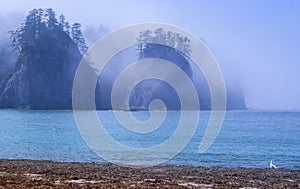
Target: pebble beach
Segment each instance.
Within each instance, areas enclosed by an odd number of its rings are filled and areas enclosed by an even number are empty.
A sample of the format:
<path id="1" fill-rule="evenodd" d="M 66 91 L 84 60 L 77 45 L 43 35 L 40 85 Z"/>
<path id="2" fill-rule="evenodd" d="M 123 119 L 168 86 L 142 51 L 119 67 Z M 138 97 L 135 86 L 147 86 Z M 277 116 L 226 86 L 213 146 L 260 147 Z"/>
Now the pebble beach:
<path id="1" fill-rule="evenodd" d="M 61 162 L 32 160 L 12 160 L 2 159 L 0 162 L 0 189 L 15 188 L 245 188 L 300 188 L 300 170 L 260 168 L 235 168 L 186 166 L 166 165 L 143 168 L 135 168 L 123 167 L 112 164 L 80 163 Z"/>

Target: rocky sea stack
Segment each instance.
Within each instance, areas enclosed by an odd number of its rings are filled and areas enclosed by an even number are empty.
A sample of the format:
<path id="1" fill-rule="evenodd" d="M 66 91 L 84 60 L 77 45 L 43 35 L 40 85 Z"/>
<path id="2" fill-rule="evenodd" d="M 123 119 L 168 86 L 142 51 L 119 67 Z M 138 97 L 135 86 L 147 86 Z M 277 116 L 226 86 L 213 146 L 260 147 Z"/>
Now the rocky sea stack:
<path id="1" fill-rule="evenodd" d="M 0 108 L 45 109 L 72 109 L 72 90 L 75 73 L 83 54 L 87 53 L 87 47 L 81 31 L 81 24 L 75 22 L 71 27 L 62 14 L 57 18 L 55 12 L 51 9 L 34 9 L 29 12 L 24 22 L 17 30 L 8 32 L 10 33 L 13 48 L 18 55 L 14 65 L 14 69 L 10 70 L 4 78 L 1 72 L 2 81 L 0 83 Z M 124 68 L 133 62 L 144 59 L 159 59 L 171 62 L 185 72 L 197 90 L 200 106 L 202 110 L 209 110 L 211 107 L 211 100 L 209 88 L 205 79 L 195 67 L 190 57 L 191 49 L 188 38 L 176 33 L 159 28 L 154 31 L 147 30 L 141 32 L 136 44 L 132 47 L 112 58 L 109 64 L 106 65 L 106 74 L 100 76 L 95 91 L 95 103 L 97 109 L 106 110 L 112 109 L 111 94 L 114 81 Z M 130 110 L 147 110 L 151 102 L 155 99 L 160 99 L 165 103 L 168 110 L 181 110 L 180 100 L 174 89 L 167 83 L 157 79 L 150 79 L 138 83 L 133 89 L 130 94 L 129 101 L 129 109 L 122 105 L 113 109 Z M 233 87 L 233 89 L 227 89 L 227 109 L 246 109 L 244 97 L 241 91 Z M 89 72 L 87 75 L 95 77 L 93 68 L 87 63 Z M 175 80 L 177 76 L 171 73 L 166 73 L 168 78 Z M 135 77 L 143 72 L 137 70 L 128 77 Z M 83 86 L 89 82 L 88 78 L 82 78 Z M 124 94 L 118 94 L 120 99 L 124 98 Z M 82 103 L 85 104 L 86 98 L 82 98 Z M 187 91 L 185 95 L 191 95 Z"/>
<path id="2" fill-rule="evenodd" d="M 2 81 L 0 87 L 0 107 L 5 108 L 47 109 L 72 109 L 71 99 L 73 79 L 77 67 L 82 56 L 74 38 L 79 29 L 77 24 L 77 28 L 72 28 L 72 38 L 70 35 L 70 28 L 68 22 L 65 21 L 63 16 L 59 16 L 59 22 L 55 17 L 55 13 L 50 9 L 43 10 L 41 9 L 33 9 L 26 18 L 25 22 L 20 28 L 15 31 L 11 32 L 11 35 L 14 47 L 19 53 L 14 70 L 9 73 Z"/>

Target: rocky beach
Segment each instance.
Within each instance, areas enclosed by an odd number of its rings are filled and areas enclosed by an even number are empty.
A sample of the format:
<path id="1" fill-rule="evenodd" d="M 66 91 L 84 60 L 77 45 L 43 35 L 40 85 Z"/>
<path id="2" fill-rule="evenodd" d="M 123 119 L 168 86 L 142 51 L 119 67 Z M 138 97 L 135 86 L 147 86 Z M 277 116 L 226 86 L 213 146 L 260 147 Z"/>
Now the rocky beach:
<path id="1" fill-rule="evenodd" d="M 31 160 L 10 160 L 2 159 L 0 162 L 0 188 L 92 188 L 300 188 L 300 170 L 260 168 L 234 168 L 212 167 L 202 167 L 186 166 L 166 165 L 144 168 L 135 168 L 123 167 L 111 164 L 81 163 L 59 162 Z"/>

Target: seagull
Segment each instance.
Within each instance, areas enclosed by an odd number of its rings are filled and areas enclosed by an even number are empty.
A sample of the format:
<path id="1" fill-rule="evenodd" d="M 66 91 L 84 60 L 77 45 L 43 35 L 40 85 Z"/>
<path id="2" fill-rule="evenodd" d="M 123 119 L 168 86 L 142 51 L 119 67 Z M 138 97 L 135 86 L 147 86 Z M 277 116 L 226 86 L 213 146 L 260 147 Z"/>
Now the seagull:
<path id="1" fill-rule="evenodd" d="M 276 169 L 277 167 L 272 163 L 272 159 L 270 162 L 270 166 L 269 164 L 270 168 Z"/>

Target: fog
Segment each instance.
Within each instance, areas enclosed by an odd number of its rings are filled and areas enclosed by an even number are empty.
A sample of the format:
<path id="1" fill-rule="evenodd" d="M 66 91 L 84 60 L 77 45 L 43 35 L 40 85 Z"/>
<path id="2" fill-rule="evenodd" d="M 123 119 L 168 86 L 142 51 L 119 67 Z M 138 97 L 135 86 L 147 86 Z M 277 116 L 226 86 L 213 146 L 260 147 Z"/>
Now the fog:
<path id="1" fill-rule="evenodd" d="M 17 27 L 20 23 L 21 19 L 23 19 L 24 15 L 15 13 L 16 14 L 11 14 L 4 16 L 0 16 L 0 21 L 1 25 L 0 30 L 0 79 L 2 79 L 9 71 L 13 69 L 16 59 L 17 56 L 15 52 L 14 54 L 12 47 L 11 49 L 11 44 L 9 35 L 8 31 L 11 30 L 16 29 Z"/>
<path id="2" fill-rule="evenodd" d="M 12 15 L 25 15 L 30 9 L 52 7 L 59 14 L 64 14 L 70 22 L 77 21 L 81 22 L 89 45 L 99 37 L 108 32 L 127 25 L 143 22 L 162 22 L 175 25 L 191 32 L 204 42 L 214 55 L 220 66 L 227 84 L 242 89 L 248 107 L 256 109 L 281 110 L 300 110 L 300 23 L 300 1 L 295 0 L 267 1 L 252 0 L 240 1 L 231 0 L 225 1 L 175 1 L 167 0 L 162 2 L 158 0 L 142 2 L 135 0 L 129 2 L 123 1 L 102 1 L 90 0 L 74 2 L 70 0 L 57 1 L 47 0 L 40 2 L 29 0 L 24 5 L 15 0 L 2 1 L 0 5 L 0 20 L 2 25 L 0 31 L 0 47 L 7 42 L 7 34 L 5 30 L 12 30 L 14 25 L 4 20 L 15 20 Z"/>
<path id="3" fill-rule="evenodd" d="M 100 38 L 109 32 L 110 30 L 109 28 L 105 26 L 100 24 L 99 26 L 95 26 L 91 25 L 85 27 L 83 32 L 84 34 L 87 46 L 89 46 L 89 47 L 94 43 Z"/>

